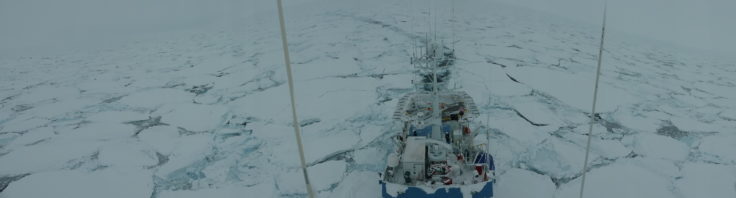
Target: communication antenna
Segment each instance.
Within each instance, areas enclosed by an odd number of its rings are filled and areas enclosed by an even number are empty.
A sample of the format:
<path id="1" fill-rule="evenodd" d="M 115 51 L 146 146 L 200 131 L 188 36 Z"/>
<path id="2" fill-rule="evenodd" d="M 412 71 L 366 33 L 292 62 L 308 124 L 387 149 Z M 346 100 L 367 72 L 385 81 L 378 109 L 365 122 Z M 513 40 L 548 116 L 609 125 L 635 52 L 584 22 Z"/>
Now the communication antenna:
<path id="1" fill-rule="evenodd" d="M 596 120 L 596 106 L 598 91 L 599 80 L 601 71 L 602 59 L 605 33 L 607 5 L 607 1 L 604 1 L 604 7 L 602 28 L 601 33 L 599 50 L 597 66 L 595 82 L 593 97 L 592 108 L 590 116 L 590 120 L 588 134 L 584 164 L 582 172 L 582 177 L 579 197 L 583 198 L 584 186 L 585 186 L 586 174 L 588 171 L 588 161 L 591 143 L 593 126 Z"/>
<path id="2" fill-rule="evenodd" d="M 413 10 L 414 6 L 413 0 L 408 0 L 407 5 L 408 3 L 409 12 L 408 12 L 410 16 L 408 20 L 409 20 L 410 31 L 410 35 L 414 36 L 414 26 L 416 22 L 415 21 L 414 8 Z M 417 46 L 416 39 L 413 38 L 415 37 L 410 37 L 412 40 L 412 60 L 415 56 L 416 57 L 417 52 L 416 51 Z"/>
<path id="3" fill-rule="evenodd" d="M 428 41 L 429 37 L 428 35 L 431 31 L 432 33 L 432 25 L 430 19 L 432 15 L 432 11 L 431 9 L 432 5 L 432 1 L 430 0 L 427 4 L 427 17 L 425 18 L 427 25 L 427 31 L 425 34 L 425 39 L 427 39 Z"/>
<path id="4" fill-rule="evenodd" d="M 431 4 L 430 9 L 432 9 L 432 13 L 434 13 L 430 16 L 429 20 L 432 20 L 430 24 L 431 26 L 431 31 L 432 37 L 434 42 L 436 42 L 436 30 L 437 22 L 436 24 L 437 15 L 439 15 L 439 14 L 436 9 L 437 6 L 434 0 L 430 0 Z"/>
<path id="5" fill-rule="evenodd" d="M 300 130 L 296 110 L 292 72 L 288 50 L 284 18 L 282 0 L 277 0 L 277 4 L 279 19 L 281 37 L 287 74 L 291 106 L 293 121 L 293 125 L 300 158 L 301 167 L 303 172 L 306 187 L 308 194 L 309 198 L 314 198 L 315 196 L 308 176 L 308 172 L 306 166 Z"/>
<path id="6" fill-rule="evenodd" d="M 455 0 L 451 0 L 451 20 L 452 38 L 452 42 L 451 40 L 452 46 L 452 50 L 454 54 L 455 48 L 455 39 L 456 41 L 455 34 L 455 24 L 456 20 L 455 15 Z"/>

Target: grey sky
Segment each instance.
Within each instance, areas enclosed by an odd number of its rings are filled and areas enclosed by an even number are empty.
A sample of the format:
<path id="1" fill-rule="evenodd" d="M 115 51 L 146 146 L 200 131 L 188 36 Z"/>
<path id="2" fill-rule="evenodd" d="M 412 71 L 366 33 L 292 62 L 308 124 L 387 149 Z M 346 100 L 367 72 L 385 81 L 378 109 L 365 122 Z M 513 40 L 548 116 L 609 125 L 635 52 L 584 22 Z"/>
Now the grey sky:
<path id="1" fill-rule="evenodd" d="M 736 56 L 736 37 L 736 1 L 732 0 L 608 0 L 608 28 L 614 30 L 682 46 L 705 50 L 714 50 L 727 55 Z M 592 24 L 600 24 L 603 5 L 603 0 L 496 0 L 506 3 L 541 11 Z"/>
<path id="2" fill-rule="evenodd" d="M 183 30 L 204 29 L 209 27 L 203 25 L 215 23 L 235 23 L 234 15 L 242 16 L 255 11 L 256 4 L 271 4 L 270 0 L 86 0 L 0 0 L 0 56 L 33 55 L 77 49 L 107 47 L 157 34 L 165 35 Z M 722 51 L 727 55 L 734 56 L 736 41 L 736 0 L 609 0 L 609 25 L 610 29 L 697 49 Z M 600 24 L 602 0 L 490 0 L 503 2 L 533 9 L 592 24 Z"/>
<path id="3" fill-rule="evenodd" d="M 173 34 L 199 29 L 206 29 L 208 24 L 225 21 L 233 8 L 247 8 L 242 1 L 218 0 L 0 0 L 0 55 L 14 56 L 53 55 L 76 50 L 112 48 L 131 41 L 145 40 L 151 37 Z"/>

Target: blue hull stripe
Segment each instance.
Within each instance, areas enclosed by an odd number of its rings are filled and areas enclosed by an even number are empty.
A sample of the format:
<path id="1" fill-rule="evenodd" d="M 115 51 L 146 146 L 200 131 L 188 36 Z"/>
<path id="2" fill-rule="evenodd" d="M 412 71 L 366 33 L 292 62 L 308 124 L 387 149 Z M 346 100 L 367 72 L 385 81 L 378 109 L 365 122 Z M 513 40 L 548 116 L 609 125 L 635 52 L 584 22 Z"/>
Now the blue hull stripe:
<path id="1" fill-rule="evenodd" d="M 428 193 L 420 188 L 414 187 L 409 186 L 405 192 L 396 196 L 392 196 L 387 192 L 386 185 L 383 181 L 379 181 L 382 187 L 382 197 L 385 198 L 463 198 L 463 195 L 459 187 L 443 188 L 438 189 L 432 193 Z M 493 182 L 487 182 L 481 190 L 481 191 L 476 193 L 472 195 L 472 198 L 491 198 L 493 195 Z"/>

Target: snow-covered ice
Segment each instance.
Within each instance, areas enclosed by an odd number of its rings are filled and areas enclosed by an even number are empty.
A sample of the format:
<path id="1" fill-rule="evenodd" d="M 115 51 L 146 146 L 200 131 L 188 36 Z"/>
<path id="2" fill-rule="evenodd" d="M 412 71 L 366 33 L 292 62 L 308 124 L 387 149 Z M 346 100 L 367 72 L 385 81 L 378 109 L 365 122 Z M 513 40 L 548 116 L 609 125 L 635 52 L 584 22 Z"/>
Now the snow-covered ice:
<path id="1" fill-rule="evenodd" d="M 224 27 L 213 25 L 195 30 L 171 30 L 154 39 L 130 43 L 107 50 L 71 52 L 63 56 L 0 57 L 0 198 L 51 197 L 134 197 L 157 198 L 190 197 L 306 197 L 294 136 L 274 2 L 249 1 L 247 12 L 231 12 Z M 451 84 L 470 93 L 481 111 L 477 140 L 483 142 L 488 131 L 497 169 L 496 197 L 575 197 L 579 191 L 588 126 L 600 26 L 580 23 L 494 1 L 456 0 L 456 23 L 439 20 L 440 36 L 454 45 L 458 59 Z M 598 121 L 594 123 L 589 169 L 585 192 L 588 197 L 645 197 L 649 198 L 692 197 L 735 197 L 736 193 L 736 64 L 683 49 L 664 47 L 657 42 L 628 36 L 611 27 L 605 47 L 598 108 Z M 297 106 L 311 181 L 319 197 L 379 197 L 378 172 L 383 170 L 393 135 L 401 128 L 390 119 L 399 98 L 410 90 L 413 74 L 409 62 L 413 40 L 424 35 L 426 11 L 415 1 L 310 0 L 285 2 L 287 27 L 294 70 Z"/>
<path id="2" fill-rule="evenodd" d="M 98 171 L 90 172 L 67 170 L 62 170 L 50 172 L 42 172 L 30 175 L 8 186 L 3 193 L 3 197 L 109 197 L 116 198 L 139 197 L 149 197 L 153 190 L 153 183 L 150 178 L 150 172 L 133 169 L 104 169 Z"/>

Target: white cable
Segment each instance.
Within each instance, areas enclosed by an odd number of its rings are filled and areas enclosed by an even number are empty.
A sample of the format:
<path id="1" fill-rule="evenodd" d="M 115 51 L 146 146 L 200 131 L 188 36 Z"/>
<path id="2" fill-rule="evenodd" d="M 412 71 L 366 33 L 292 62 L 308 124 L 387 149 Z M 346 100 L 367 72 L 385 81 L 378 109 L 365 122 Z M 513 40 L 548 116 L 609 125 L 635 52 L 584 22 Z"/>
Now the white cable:
<path id="1" fill-rule="evenodd" d="M 595 111 L 596 113 L 596 104 L 597 100 L 599 79 L 601 71 L 602 60 L 604 41 L 605 33 L 607 5 L 607 1 L 604 1 L 604 7 L 603 20 L 601 34 L 597 67 L 593 97 L 592 109 L 590 114 L 591 118 L 589 125 L 588 136 L 584 164 L 582 172 L 582 177 L 579 197 L 583 198 L 584 186 L 585 184 L 586 174 L 588 170 L 588 161 L 590 149 L 592 135 L 592 131 L 596 118 Z"/>
<path id="2" fill-rule="evenodd" d="M 295 100 L 294 93 L 294 88 L 293 81 L 292 72 L 288 50 L 287 40 L 286 35 L 284 18 L 282 4 L 282 0 L 277 0 L 277 4 L 279 17 L 282 45 L 284 53 L 284 57 L 287 73 L 291 105 L 293 121 L 293 125 L 297 143 L 298 146 L 301 165 L 303 172 L 305 183 L 309 197 L 313 198 L 315 197 L 310 183 L 306 166 L 302 142 L 301 139 L 299 124 L 297 117 Z"/>

